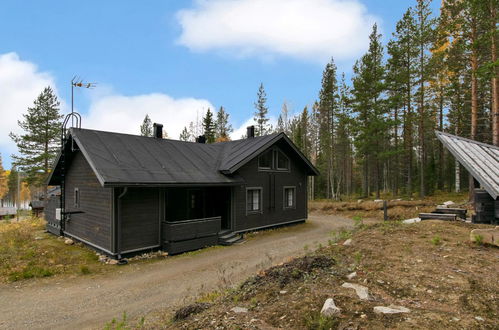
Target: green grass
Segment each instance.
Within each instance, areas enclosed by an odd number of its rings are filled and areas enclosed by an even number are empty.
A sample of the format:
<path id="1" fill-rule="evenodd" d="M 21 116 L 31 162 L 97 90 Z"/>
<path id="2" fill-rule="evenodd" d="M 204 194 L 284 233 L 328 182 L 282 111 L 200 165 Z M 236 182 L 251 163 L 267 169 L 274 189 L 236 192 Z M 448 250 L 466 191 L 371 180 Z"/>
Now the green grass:
<path id="1" fill-rule="evenodd" d="M 436 246 L 440 245 L 442 241 L 441 237 L 438 235 L 434 236 L 431 240 L 431 243 Z"/>

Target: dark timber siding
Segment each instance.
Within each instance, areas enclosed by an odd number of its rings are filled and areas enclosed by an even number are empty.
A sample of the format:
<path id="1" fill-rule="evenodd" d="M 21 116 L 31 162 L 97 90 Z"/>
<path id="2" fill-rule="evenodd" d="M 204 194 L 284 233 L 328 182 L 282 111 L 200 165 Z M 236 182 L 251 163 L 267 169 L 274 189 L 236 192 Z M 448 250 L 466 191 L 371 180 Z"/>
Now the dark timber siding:
<path id="1" fill-rule="evenodd" d="M 121 242 L 121 251 L 123 252 L 156 246 L 160 245 L 159 235 L 160 235 L 160 188 L 129 188 L 127 193 L 121 199 Z"/>
<path id="2" fill-rule="evenodd" d="M 238 186 L 234 187 L 234 204 L 235 208 L 234 213 L 234 231 L 240 231 L 262 227 L 268 227 L 282 223 L 298 220 L 303 220 L 307 218 L 307 176 L 305 170 L 297 165 L 296 159 L 290 157 L 291 153 L 281 149 L 289 158 L 290 162 L 290 171 L 286 172 L 270 171 L 258 171 L 258 157 L 257 157 L 241 168 L 237 173 L 245 179 L 246 185 Z M 252 214 L 247 214 L 246 209 L 246 189 L 250 187 L 262 187 L 262 213 Z M 296 208 L 290 209 L 284 209 L 284 192 L 283 190 L 285 186 L 294 186 L 296 190 Z"/>
<path id="3" fill-rule="evenodd" d="M 79 214 L 72 214 L 69 221 L 66 222 L 66 231 L 68 234 L 87 241 L 109 251 L 111 250 L 111 214 L 112 192 L 110 188 L 103 188 L 98 181 L 96 176 L 81 152 L 76 152 L 71 162 L 66 178 L 66 188 L 65 201 L 66 211 L 79 211 L 84 212 Z M 74 200 L 75 188 L 78 188 L 80 196 L 80 204 L 77 209 L 74 205 Z"/>

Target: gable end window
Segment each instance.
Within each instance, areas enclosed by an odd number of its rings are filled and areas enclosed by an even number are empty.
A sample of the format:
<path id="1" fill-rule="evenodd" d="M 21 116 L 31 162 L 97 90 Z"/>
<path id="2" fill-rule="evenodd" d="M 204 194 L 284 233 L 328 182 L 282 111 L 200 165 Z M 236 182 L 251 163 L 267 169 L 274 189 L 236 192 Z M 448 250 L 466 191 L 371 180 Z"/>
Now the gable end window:
<path id="1" fill-rule="evenodd" d="M 296 208 L 296 189 L 293 185 L 293 187 L 284 187 L 284 199 L 283 201 L 284 209 L 289 209 Z"/>
<path id="2" fill-rule="evenodd" d="M 259 188 L 247 188 L 246 194 L 247 208 L 247 213 L 261 213 L 262 211 L 262 188 L 257 187 Z"/>
<path id="3" fill-rule="evenodd" d="M 289 171 L 290 166 L 290 162 L 288 157 L 279 149 L 275 147 L 266 151 L 258 157 L 258 169 L 265 171 Z"/>
<path id="4" fill-rule="evenodd" d="M 258 161 L 258 165 L 259 169 L 262 169 L 269 170 L 273 168 L 273 151 L 271 150 L 269 150 L 259 156 Z"/>
<path id="5" fill-rule="evenodd" d="M 80 206 L 80 195 L 79 188 L 74 188 L 74 206 L 75 208 L 79 208 Z"/>
<path id="6" fill-rule="evenodd" d="M 277 158 L 276 162 L 277 166 L 277 170 L 289 170 L 289 160 L 285 154 L 279 150 L 276 150 L 276 158 Z"/>

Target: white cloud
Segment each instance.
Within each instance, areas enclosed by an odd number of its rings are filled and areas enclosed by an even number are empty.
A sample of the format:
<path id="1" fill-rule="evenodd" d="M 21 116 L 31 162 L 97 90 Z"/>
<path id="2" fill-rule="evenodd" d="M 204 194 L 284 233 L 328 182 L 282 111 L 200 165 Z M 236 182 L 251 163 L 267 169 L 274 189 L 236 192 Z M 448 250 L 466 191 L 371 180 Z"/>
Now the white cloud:
<path id="1" fill-rule="evenodd" d="M 20 59 L 17 53 L 13 53 L 0 54 L 0 151 L 5 162 L 10 155 L 16 151 L 15 145 L 9 137 L 9 132 L 19 133 L 20 129 L 16 122 L 22 119 L 22 114 L 26 112 L 27 108 L 33 105 L 33 102 L 46 86 L 50 86 L 55 87 L 54 78 L 48 73 L 39 71 L 36 65 L 30 62 Z"/>
<path id="2" fill-rule="evenodd" d="M 140 134 L 139 127 L 147 113 L 153 122 L 162 123 L 169 137 L 173 139 L 178 139 L 183 128 L 188 125 L 190 121 L 196 122 L 197 115 L 201 118 L 208 108 L 214 109 L 213 105 L 208 101 L 203 99 L 189 98 L 185 98 L 175 99 L 165 94 L 157 93 L 143 95 L 127 96 L 116 94 L 106 95 L 102 95 L 92 101 L 88 114 L 83 115 L 82 123 L 82 127 L 108 131 L 135 134 Z"/>
<path id="3" fill-rule="evenodd" d="M 367 49 L 369 33 L 374 22 L 379 20 L 367 12 L 367 7 L 355 0 L 197 0 L 193 8 L 181 10 L 177 13 L 177 19 L 182 29 L 178 43 L 198 52 L 217 51 L 225 52 L 244 57 L 251 56 L 265 57 L 281 55 L 323 62 L 332 56 L 340 60 L 356 57 Z"/>

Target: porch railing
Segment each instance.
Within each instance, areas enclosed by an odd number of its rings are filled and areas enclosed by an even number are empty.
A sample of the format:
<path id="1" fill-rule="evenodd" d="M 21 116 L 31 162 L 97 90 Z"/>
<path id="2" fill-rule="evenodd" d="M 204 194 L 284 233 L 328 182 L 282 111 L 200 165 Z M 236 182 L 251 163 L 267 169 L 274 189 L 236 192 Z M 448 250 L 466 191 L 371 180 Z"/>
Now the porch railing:
<path id="1" fill-rule="evenodd" d="M 162 223 L 162 236 L 164 240 L 173 242 L 178 241 L 182 241 L 218 235 L 221 230 L 221 216 L 213 217 L 170 222 L 167 221 Z"/>

